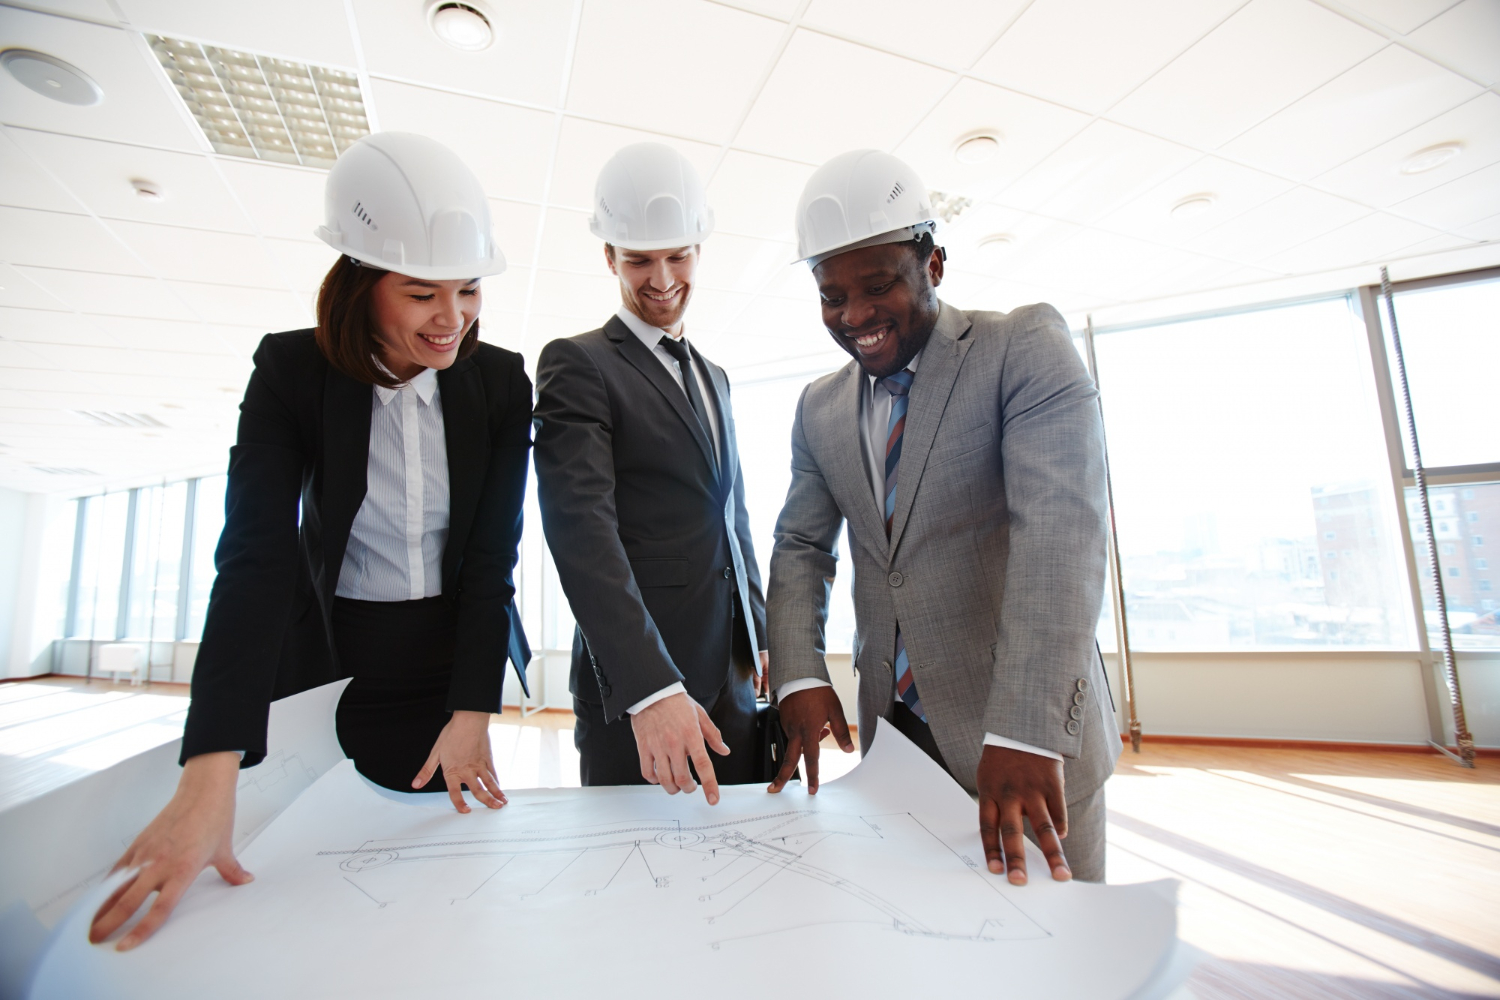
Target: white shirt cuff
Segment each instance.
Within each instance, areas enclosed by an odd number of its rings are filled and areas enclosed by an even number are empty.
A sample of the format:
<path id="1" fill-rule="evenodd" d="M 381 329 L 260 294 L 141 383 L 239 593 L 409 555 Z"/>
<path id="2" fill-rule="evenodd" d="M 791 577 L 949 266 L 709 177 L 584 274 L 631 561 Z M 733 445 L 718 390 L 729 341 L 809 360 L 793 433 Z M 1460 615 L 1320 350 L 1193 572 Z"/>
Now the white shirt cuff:
<path id="1" fill-rule="evenodd" d="M 789 695 L 805 690 L 821 687 L 831 687 L 830 682 L 814 677 L 806 677 L 786 682 L 777 689 L 776 694 L 778 703 L 785 700 Z"/>
<path id="2" fill-rule="evenodd" d="M 1064 757 L 1053 751 L 1040 748 L 990 733 L 986 733 L 983 745 L 1012 749 L 1044 756 L 1062 762 Z"/>
<path id="3" fill-rule="evenodd" d="M 681 693 L 685 693 L 685 688 L 682 682 L 677 682 L 662 689 L 629 707 L 627 713 L 633 716 L 653 704 L 668 697 Z"/>

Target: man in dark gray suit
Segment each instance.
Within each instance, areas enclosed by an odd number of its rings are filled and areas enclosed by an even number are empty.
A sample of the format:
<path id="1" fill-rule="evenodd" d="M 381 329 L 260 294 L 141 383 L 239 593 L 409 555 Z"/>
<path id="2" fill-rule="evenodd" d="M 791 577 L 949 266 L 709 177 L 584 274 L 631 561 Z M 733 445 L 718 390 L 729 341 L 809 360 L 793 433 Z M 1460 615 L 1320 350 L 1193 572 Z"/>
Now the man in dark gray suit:
<path id="1" fill-rule="evenodd" d="M 818 741 L 826 730 L 852 751 L 844 713 L 828 682 L 822 634 L 839 530 L 848 523 L 854 569 L 859 735 L 866 748 L 887 722 L 910 737 L 978 799 L 980 832 L 991 871 L 1026 882 L 1023 831 L 1028 823 L 1055 879 L 1104 880 L 1104 783 L 1121 748 L 1094 636 L 1102 599 L 1106 552 L 1103 441 L 1096 393 L 1057 311 L 1043 304 L 1005 313 L 959 311 L 937 299 L 945 255 L 933 244 L 933 214 L 921 179 L 891 155 L 865 149 L 836 157 L 811 177 L 798 208 L 799 245 L 817 280 L 825 327 L 855 361 L 806 387 L 793 426 L 792 483 L 777 525 L 768 599 L 774 685 L 791 743 L 773 791 L 779 791 L 801 755 L 811 791 L 816 791 Z"/>
<path id="2" fill-rule="evenodd" d="M 605 166 L 598 181 L 592 231 L 603 240 L 608 267 L 619 277 L 623 306 L 601 329 L 547 344 L 538 363 L 535 456 L 543 528 L 576 622 L 571 679 L 583 785 L 657 783 L 671 793 L 694 790 L 694 769 L 710 804 L 718 801 L 718 784 L 754 781 L 756 695 L 766 665 L 764 603 L 746 515 L 727 377 L 685 340 L 682 318 L 691 296 L 701 240 L 712 231 L 712 218 L 694 167 L 669 147 L 647 143 L 622 148 Z M 714 765 L 706 747 L 725 757 Z"/>

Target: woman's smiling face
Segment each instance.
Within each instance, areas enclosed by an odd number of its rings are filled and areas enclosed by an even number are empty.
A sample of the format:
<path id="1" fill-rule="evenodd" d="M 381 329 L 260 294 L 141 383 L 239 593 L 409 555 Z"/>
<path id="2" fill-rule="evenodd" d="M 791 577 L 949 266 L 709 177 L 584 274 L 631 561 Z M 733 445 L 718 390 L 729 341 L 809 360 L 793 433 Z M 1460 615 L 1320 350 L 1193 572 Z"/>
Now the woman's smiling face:
<path id="1" fill-rule="evenodd" d="M 382 350 L 381 362 L 400 380 L 411 379 L 424 368 L 445 369 L 456 359 L 458 347 L 480 312 L 482 295 L 478 279 L 433 281 L 423 280 L 392 272 L 381 278 L 372 289 L 371 305 Z"/>

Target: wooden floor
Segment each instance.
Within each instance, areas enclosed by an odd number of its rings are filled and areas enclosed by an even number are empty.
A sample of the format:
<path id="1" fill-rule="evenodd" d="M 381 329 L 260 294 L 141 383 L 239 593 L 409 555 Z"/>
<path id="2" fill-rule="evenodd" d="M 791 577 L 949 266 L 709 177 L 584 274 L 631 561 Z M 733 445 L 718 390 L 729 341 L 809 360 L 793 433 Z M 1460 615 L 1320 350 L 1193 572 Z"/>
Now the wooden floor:
<path id="1" fill-rule="evenodd" d="M 1468 772 L 1434 755 L 1158 745 L 1147 742 L 1139 756 L 1126 751 L 1109 786 L 1109 881 L 1180 880 L 1180 936 L 1210 956 L 1195 972 L 1189 990 L 1202 1000 L 1330 1000 L 1338 998 L 1500 997 L 1500 761 L 1487 759 Z M 145 688 L 50 678 L 0 685 L 0 810 L 56 785 L 178 736 L 187 689 L 160 684 Z M 524 719 L 509 711 L 493 720 L 490 737 L 505 788 L 578 785 L 571 714 L 547 711 Z M 858 761 L 835 751 L 824 760 L 825 781 Z"/>

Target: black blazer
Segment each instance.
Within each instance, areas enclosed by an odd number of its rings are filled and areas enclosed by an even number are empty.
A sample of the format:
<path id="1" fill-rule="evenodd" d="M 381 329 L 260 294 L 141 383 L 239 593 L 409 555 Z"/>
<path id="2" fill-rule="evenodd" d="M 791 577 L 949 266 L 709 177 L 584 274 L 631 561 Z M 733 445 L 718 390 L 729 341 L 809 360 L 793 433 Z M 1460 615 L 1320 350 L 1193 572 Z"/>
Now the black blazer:
<path id="1" fill-rule="evenodd" d="M 309 330 L 267 335 L 256 351 L 229 465 L 225 525 L 214 557 L 217 569 L 194 673 L 181 759 L 212 751 L 245 750 L 244 767 L 264 758 L 269 702 L 344 677 L 332 639 L 331 610 L 352 523 L 365 497 L 373 387 L 355 381 L 328 364 Z M 517 558 L 530 443 L 531 389 L 520 355 L 482 342 L 474 354 L 437 374 L 443 407 L 450 485 L 450 527 L 442 565 L 442 595 L 457 611 L 457 644 L 448 702 L 449 710 L 499 711 L 506 653 L 526 644 L 513 608 L 513 571 Z"/>
<path id="2" fill-rule="evenodd" d="M 721 425 L 722 466 L 680 386 L 652 352 L 615 316 L 601 329 L 545 345 L 538 364 L 536 463 L 543 526 L 563 588 L 579 627 L 574 644 L 570 688 L 578 699 L 602 706 L 609 721 L 623 716 L 630 705 L 679 680 L 696 700 L 709 703 L 724 685 L 736 649 L 752 658 L 765 644 L 764 599 L 750 536 L 727 379 L 722 369 L 693 353 L 709 374 Z"/>

